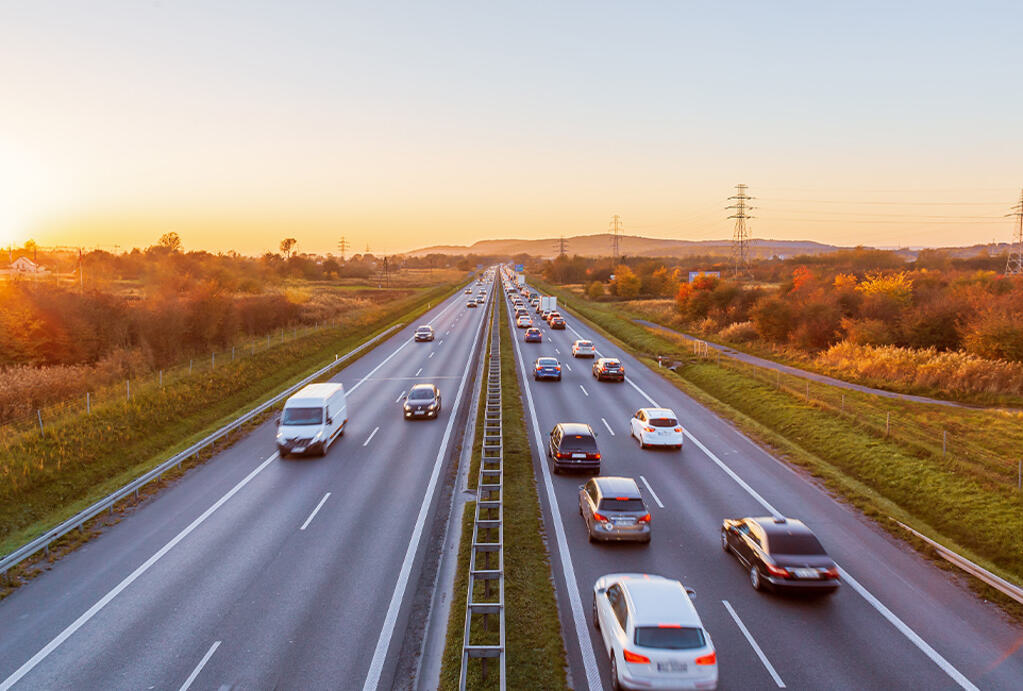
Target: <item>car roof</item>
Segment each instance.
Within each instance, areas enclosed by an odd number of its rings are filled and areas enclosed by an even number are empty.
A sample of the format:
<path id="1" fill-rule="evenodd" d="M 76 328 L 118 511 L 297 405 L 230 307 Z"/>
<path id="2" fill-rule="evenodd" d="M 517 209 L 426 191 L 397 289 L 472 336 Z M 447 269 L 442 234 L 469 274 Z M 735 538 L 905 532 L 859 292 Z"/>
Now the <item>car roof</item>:
<path id="1" fill-rule="evenodd" d="M 600 476 L 592 479 L 598 487 L 602 496 L 619 496 L 631 498 L 641 498 L 641 494 L 638 486 L 634 479 L 626 477 L 614 476 Z"/>
<path id="2" fill-rule="evenodd" d="M 753 517 L 746 519 L 757 522 L 768 536 L 784 534 L 793 535 L 813 535 L 813 533 L 801 520 L 789 518 L 777 519 L 773 516 L 768 516 L 764 517 Z"/>
<path id="3" fill-rule="evenodd" d="M 678 418 L 672 410 L 664 408 L 642 408 L 641 410 L 646 413 L 650 417 L 667 417 Z"/>
<path id="4" fill-rule="evenodd" d="M 428 389 L 432 390 L 435 389 L 435 385 L 424 383 L 418 384 L 412 386 L 409 391 L 420 389 Z"/>
<path id="5" fill-rule="evenodd" d="M 702 628 L 702 623 L 684 587 L 679 581 L 656 575 L 640 574 L 624 574 L 619 580 L 628 597 L 635 627 L 668 624 Z"/>
<path id="6" fill-rule="evenodd" d="M 593 436 L 592 430 L 588 424 L 584 423 L 558 423 L 565 435 L 584 435 Z"/>
<path id="7" fill-rule="evenodd" d="M 417 327 L 417 330 L 432 330 L 432 326 L 428 325 L 421 325 Z"/>
<path id="8" fill-rule="evenodd" d="M 579 344 L 593 345 L 592 344 L 592 342 L 588 340 L 584 339 L 579 339 L 574 343 Z"/>
<path id="9" fill-rule="evenodd" d="M 611 357 L 600 357 L 597 362 L 620 362 L 619 358 Z"/>
<path id="10" fill-rule="evenodd" d="M 557 362 L 557 358 L 556 358 L 552 356 L 541 356 L 537 358 L 537 361 L 549 360 L 550 361 Z"/>

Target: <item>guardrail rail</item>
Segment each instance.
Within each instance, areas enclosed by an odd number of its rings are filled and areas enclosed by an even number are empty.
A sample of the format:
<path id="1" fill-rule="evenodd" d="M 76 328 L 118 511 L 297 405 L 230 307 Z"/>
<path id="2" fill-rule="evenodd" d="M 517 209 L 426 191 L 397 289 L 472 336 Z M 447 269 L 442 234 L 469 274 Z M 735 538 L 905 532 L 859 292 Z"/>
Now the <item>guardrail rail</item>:
<path id="1" fill-rule="evenodd" d="M 48 552 L 52 543 L 76 529 L 81 530 L 86 523 L 105 511 L 112 511 L 115 505 L 132 494 L 138 499 L 140 489 L 150 483 L 159 479 L 172 468 L 179 468 L 182 463 L 273 407 L 306 385 L 325 375 L 345 361 L 403 326 L 403 324 L 396 324 L 373 337 L 347 353 L 338 357 L 329 364 L 187 448 L 131 482 L 112 493 L 23 546 L 0 559 L 0 582 L 6 582 L 9 570 L 27 558 L 40 551 Z"/>
<path id="2" fill-rule="evenodd" d="M 500 359 L 500 320 L 497 315 L 499 294 L 495 290 L 492 297 L 491 328 L 491 342 L 488 363 L 483 437 L 470 556 L 459 685 L 460 691 L 467 689 L 467 675 L 470 659 L 480 659 L 482 680 L 487 680 L 487 661 L 497 658 L 500 690 L 506 689 L 506 658 L 503 536 L 503 447 L 501 366 Z M 500 288 L 502 278 L 497 274 L 493 283 Z M 497 627 L 497 643 L 493 642 L 493 625 Z"/>

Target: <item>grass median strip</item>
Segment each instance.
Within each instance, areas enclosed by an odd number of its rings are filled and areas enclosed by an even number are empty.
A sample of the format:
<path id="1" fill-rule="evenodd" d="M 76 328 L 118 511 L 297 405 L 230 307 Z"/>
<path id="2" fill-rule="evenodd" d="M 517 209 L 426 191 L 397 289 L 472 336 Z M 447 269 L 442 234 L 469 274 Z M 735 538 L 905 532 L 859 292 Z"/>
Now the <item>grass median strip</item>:
<path id="1" fill-rule="evenodd" d="M 914 527 L 1013 582 L 1023 582 L 1023 494 L 1015 488 L 1015 459 L 1008 455 L 1014 443 L 1018 459 L 1019 419 L 993 411 L 962 411 L 884 400 L 870 394 L 836 390 L 825 385 L 814 385 L 809 390 L 774 373 L 764 373 L 743 365 L 691 357 L 683 348 L 598 305 L 555 289 L 561 301 L 656 369 L 655 354 L 672 356 L 683 363 L 673 371 L 665 368 L 658 370 L 673 384 L 791 462 L 805 468 L 866 513 L 885 520 L 888 515 Z M 962 436 L 978 446 L 983 435 L 1003 437 L 984 443 L 984 448 L 969 456 L 942 453 L 941 437 L 928 441 L 915 434 L 939 415 L 948 426 L 958 418 L 974 420 L 981 430 L 968 430 L 960 419 Z M 882 405 L 898 411 L 899 422 L 914 431 L 901 436 L 890 432 L 878 411 Z M 882 520 L 882 524 L 892 530 L 891 521 Z"/>
<path id="2" fill-rule="evenodd" d="M 543 528 L 513 351 L 503 300 L 499 299 L 495 317 L 500 321 L 504 463 L 504 544 L 507 689 L 566 689 L 567 685 L 565 670 L 566 660 L 548 553 L 543 538 Z M 472 535 L 474 504 L 469 502 L 464 510 L 458 568 L 440 682 L 440 689 L 457 689 L 461 655 L 470 546 Z M 469 689 L 498 688 L 495 664 L 491 665 L 486 684 L 481 679 L 479 662 L 470 663 Z M 483 435 L 480 425 L 476 435 Z"/>
<path id="3" fill-rule="evenodd" d="M 382 309 L 376 307 L 354 315 L 344 325 L 285 343 L 260 354 L 229 363 L 218 369 L 141 394 L 129 402 L 102 406 L 47 430 L 46 435 L 24 440 L 0 452 L 0 466 L 4 480 L 0 489 L 0 554 L 7 553 L 135 478 L 330 361 L 336 353 L 346 352 L 397 322 L 410 321 L 453 292 L 457 286 L 449 284 L 423 290 Z M 363 351 L 347 361 L 345 366 L 367 352 Z"/>

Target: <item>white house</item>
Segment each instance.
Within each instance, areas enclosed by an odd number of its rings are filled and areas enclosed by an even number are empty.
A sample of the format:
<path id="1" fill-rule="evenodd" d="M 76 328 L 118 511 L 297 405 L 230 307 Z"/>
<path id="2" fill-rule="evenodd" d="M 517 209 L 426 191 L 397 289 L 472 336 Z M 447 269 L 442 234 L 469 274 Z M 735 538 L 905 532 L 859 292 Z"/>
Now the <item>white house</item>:
<path id="1" fill-rule="evenodd" d="M 22 256 L 12 262 L 7 269 L 7 273 L 11 275 L 42 275 L 50 272 L 27 257 Z"/>

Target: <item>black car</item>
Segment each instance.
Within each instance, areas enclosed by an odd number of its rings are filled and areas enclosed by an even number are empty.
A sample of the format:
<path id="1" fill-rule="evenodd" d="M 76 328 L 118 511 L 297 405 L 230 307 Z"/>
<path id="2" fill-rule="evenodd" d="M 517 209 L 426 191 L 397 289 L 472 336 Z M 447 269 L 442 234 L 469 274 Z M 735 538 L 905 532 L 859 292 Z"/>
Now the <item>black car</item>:
<path id="1" fill-rule="evenodd" d="M 560 364 L 556 358 L 552 357 L 539 357 L 534 364 L 534 379 L 538 380 L 551 378 L 560 381 L 562 377 L 561 368 Z"/>
<path id="2" fill-rule="evenodd" d="M 414 337 L 414 341 L 433 341 L 436 336 L 432 327 L 428 325 L 421 325 L 415 330 Z"/>
<path id="3" fill-rule="evenodd" d="M 735 555 L 740 563 L 747 569 L 752 587 L 757 590 L 799 591 L 829 594 L 838 589 L 840 583 L 838 569 L 810 529 L 799 520 L 779 517 L 757 517 L 738 519 L 724 519 L 721 531 L 721 543 L 724 550 Z"/>
<path id="4" fill-rule="evenodd" d="M 564 469 L 583 470 L 598 474 L 600 469 L 600 454 L 596 441 L 596 435 L 590 426 L 584 423 L 558 423 L 550 434 L 547 450 L 548 457 L 551 461 L 553 471 L 556 475 Z"/>
<path id="5" fill-rule="evenodd" d="M 441 411 L 441 396 L 437 387 L 431 384 L 417 384 L 410 389 L 403 402 L 403 411 L 405 419 L 437 418 Z"/>

